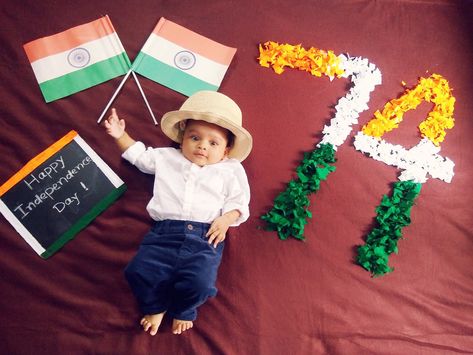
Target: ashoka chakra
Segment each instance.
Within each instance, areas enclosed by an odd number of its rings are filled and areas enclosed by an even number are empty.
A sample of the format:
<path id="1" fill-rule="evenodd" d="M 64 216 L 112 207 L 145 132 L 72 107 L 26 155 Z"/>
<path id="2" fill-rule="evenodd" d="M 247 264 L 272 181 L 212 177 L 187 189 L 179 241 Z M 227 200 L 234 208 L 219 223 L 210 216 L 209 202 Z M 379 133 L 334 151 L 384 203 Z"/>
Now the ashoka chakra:
<path id="1" fill-rule="evenodd" d="M 196 59 L 194 54 L 188 51 L 181 51 L 176 54 L 174 58 L 174 62 L 176 66 L 177 67 L 182 70 L 188 70 L 192 68 L 195 65 Z"/>
<path id="2" fill-rule="evenodd" d="M 70 65 L 76 68 L 81 68 L 87 66 L 90 61 L 90 54 L 86 49 L 82 48 L 78 48 L 74 49 L 69 53 L 67 58 Z"/>

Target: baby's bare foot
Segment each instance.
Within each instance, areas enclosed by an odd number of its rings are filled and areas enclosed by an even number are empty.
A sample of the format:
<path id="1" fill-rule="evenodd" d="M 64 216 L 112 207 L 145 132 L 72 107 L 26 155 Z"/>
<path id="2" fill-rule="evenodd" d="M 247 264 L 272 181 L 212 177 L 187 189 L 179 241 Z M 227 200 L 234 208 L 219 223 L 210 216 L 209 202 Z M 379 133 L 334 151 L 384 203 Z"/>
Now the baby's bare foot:
<path id="1" fill-rule="evenodd" d="M 155 336 L 158 331 L 160 325 L 162 321 L 164 315 L 164 311 L 163 313 L 149 315 L 145 315 L 141 320 L 140 324 L 141 324 L 145 332 L 149 331 L 150 335 Z"/>
<path id="2" fill-rule="evenodd" d="M 189 321 L 174 319 L 173 322 L 172 330 L 174 334 L 180 334 L 188 330 L 193 327 L 193 322 L 191 321 Z"/>

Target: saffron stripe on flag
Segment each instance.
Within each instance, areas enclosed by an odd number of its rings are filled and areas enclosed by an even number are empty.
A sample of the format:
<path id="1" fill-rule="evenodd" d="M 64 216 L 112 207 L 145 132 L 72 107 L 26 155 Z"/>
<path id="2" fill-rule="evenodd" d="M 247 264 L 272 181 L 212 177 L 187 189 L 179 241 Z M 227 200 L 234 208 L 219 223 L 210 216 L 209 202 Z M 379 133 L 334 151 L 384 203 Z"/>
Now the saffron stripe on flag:
<path id="1" fill-rule="evenodd" d="M 217 91 L 219 87 L 199 79 L 180 70 L 155 59 L 147 54 L 140 52 L 136 60 L 138 60 L 139 66 L 135 71 L 140 74 L 148 78 L 185 95 L 189 96 L 200 90 L 208 90 Z"/>
<path id="2" fill-rule="evenodd" d="M 107 14 L 103 17 L 89 23 L 77 26 L 57 34 L 38 39 L 25 44 L 24 49 L 30 62 L 33 62 L 41 58 L 63 52 L 79 46 L 83 43 L 95 40 L 109 35 L 116 32 Z"/>
<path id="3" fill-rule="evenodd" d="M 132 65 L 133 71 L 185 95 L 189 96 L 200 90 L 210 90 L 217 91 L 234 56 L 236 48 L 228 47 L 196 33 L 165 19 L 161 18 L 148 38 Z"/>
<path id="4" fill-rule="evenodd" d="M 153 31 L 154 34 L 189 50 L 199 54 L 223 65 L 229 66 L 236 51 L 236 48 L 228 47 L 190 30 L 171 21 L 161 18 Z"/>
<path id="5" fill-rule="evenodd" d="M 73 94 L 127 73 L 132 65 L 108 16 L 103 16 L 97 20 L 81 25 L 51 36 L 41 38 L 23 45 L 46 102 L 50 102 Z M 106 68 L 106 63 L 116 67 L 112 68 Z M 71 78 L 76 78 L 80 82 L 74 82 Z M 90 79 L 84 74 L 91 74 Z"/>
<path id="6" fill-rule="evenodd" d="M 162 62 L 170 66 L 177 68 L 176 57 L 179 53 L 190 53 L 188 49 L 180 46 L 156 35 L 152 33 L 140 52 L 149 55 Z M 209 59 L 196 53 L 192 53 L 195 61 L 189 69 L 179 69 L 184 71 L 188 74 L 196 77 L 201 80 L 218 87 L 224 78 L 228 65 L 224 65 Z M 141 65 L 139 56 L 137 57 L 136 64 L 138 67 Z"/>
<path id="7" fill-rule="evenodd" d="M 35 75 L 39 84 L 46 81 L 83 69 L 82 67 L 73 66 L 70 62 L 69 57 L 72 51 L 68 50 L 57 54 L 43 58 L 31 63 Z M 84 66 L 89 66 L 115 56 L 119 53 L 124 51 L 114 48 L 113 43 L 119 43 L 116 33 L 87 43 L 80 44 L 80 49 L 87 51 L 90 55 L 90 60 Z M 129 68 L 122 65 L 124 71 L 126 72 Z M 129 57 L 124 56 L 125 64 L 128 58 Z"/>
<path id="8" fill-rule="evenodd" d="M 116 56 L 89 66 L 85 68 L 62 76 L 55 79 L 49 80 L 40 84 L 40 87 L 46 102 L 50 102 L 107 81 L 115 77 L 125 74 L 127 70 L 123 66 L 123 55 L 118 55 Z"/>

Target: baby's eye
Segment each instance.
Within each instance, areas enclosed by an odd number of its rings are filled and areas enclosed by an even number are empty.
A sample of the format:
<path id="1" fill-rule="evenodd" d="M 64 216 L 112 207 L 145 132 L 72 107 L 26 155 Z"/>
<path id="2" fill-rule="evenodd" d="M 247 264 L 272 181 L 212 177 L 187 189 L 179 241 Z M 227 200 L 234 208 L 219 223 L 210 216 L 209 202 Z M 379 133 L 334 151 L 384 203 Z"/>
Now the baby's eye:
<path id="1" fill-rule="evenodd" d="M 189 138 L 193 141 L 198 141 L 199 139 L 199 137 L 194 135 Z"/>

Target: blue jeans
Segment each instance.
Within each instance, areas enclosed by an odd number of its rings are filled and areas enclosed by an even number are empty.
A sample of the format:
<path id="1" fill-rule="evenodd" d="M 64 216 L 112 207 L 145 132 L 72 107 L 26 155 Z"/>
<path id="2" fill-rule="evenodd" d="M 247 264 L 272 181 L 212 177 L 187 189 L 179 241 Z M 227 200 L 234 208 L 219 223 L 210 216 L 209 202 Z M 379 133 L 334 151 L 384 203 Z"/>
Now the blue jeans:
<path id="1" fill-rule="evenodd" d="M 138 302 L 141 311 L 145 314 L 157 314 L 165 311 L 175 319 L 195 321 L 197 314 L 197 307 L 203 304 L 208 298 L 217 295 L 215 284 L 224 246 L 223 241 L 215 248 L 209 244 L 205 236 L 210 226 L 209 224 L 189 221 L 166 220 L 157 222 L 145 236 L 136 255 L 125 268 L 125 275 Z"/>

